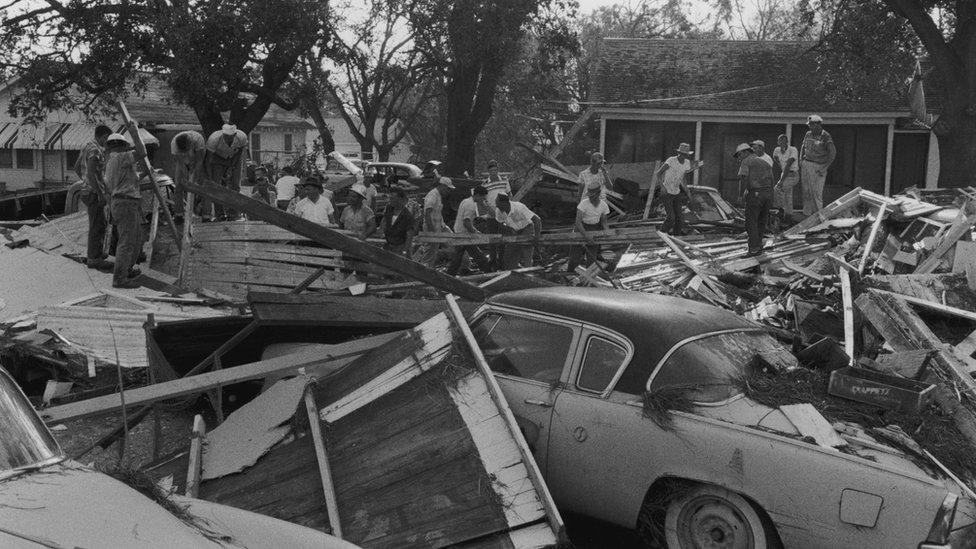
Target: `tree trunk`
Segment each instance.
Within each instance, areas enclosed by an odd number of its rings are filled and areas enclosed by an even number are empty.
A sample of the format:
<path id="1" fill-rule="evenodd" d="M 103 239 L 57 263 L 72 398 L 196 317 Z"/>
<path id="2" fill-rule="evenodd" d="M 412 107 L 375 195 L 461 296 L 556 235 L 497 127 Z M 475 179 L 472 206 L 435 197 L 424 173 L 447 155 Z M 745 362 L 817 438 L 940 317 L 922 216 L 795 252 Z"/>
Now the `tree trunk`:
<path id="1" fill-rule="evenodd" d="M 388 146 L 383 147 L 377 146 L 377 156 L 379 162 L 388 162 L 391 154 L 394 147 Z"/>
<path id="2" fill-rule="evenodd" d="M 460 176 L 466 171 L 473 172 L 475 162 L 477 138 L 491 117 L 495 93 L 503 67 L 489 66 L 482 64 L 475 67 L 456 68 L 452 82 L 447 87 L 447 155 L 445 159 L 445 173 L 452 176 Z"/>
<path id="3" fill-rule="evenodd" d="M 973 184 L 973 178 L 976 173 L 976 106 L 968 104 L 970 98 L 976 98 L 976 93 L 969 94 L 968 90 L 952 91 L 947 85 L 945 107 L 933 129 L 938 139 L 940 164 L 939 187 L 965 187 Z"/>
<path id="4" fill-rule="evenodd" d="M 303 98 L 303 106 L 313 120 L 318 131 L 322 144 L 322 154 L 329 154 L 335 150 L 335 142 L 330 130 L 327 125 L 316 97 L 314 95 L 309 97 Z"/>

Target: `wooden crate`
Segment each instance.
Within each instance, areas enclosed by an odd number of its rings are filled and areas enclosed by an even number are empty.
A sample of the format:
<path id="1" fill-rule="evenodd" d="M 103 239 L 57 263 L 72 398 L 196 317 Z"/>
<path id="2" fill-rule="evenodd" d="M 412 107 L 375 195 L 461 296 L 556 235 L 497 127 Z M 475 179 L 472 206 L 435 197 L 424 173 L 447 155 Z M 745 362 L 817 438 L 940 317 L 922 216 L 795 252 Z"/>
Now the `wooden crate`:
<path id="1" fill-rule="evenodd" d="M 857 367 L 844 367 L 833 372 L 830 377 L 828 393 L 834 396 L 869 404 L 888 409 L 912 413 L 917 412 L 924 407 L 932 393 L 935 385 L 904 378 L 892 376 Z"/>

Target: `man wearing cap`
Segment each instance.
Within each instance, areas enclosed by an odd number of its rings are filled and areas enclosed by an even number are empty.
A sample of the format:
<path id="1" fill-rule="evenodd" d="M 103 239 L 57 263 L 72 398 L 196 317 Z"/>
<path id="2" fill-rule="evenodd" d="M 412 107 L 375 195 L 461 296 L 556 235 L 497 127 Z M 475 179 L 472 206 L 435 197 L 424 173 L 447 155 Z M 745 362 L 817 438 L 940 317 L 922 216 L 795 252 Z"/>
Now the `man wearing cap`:
<path id="1" fill-rule="evenodd" d="M 610 212 L 609 205 L 600 196 L 600 190 L 598 186 L 588 190 L 587 197 L 582 200 L 577 207 L 575 223 L 575 229 L 589 244 L 585 246 L 575 246 L 571 248 L 567 268 L 567 272 L 575 272 L 576 268 L 584 258 L 584 254 L 590 257 L 585 258 L 585 263 L 589 265 L 589 258 L 596 258 L 600 252 L 600 247 L 587 232 L 589 231 L 608 230 L 607 216 Z"/>
<path id="2" fill-rule="evenodd" d="M 248 146 L 248 140 L 246 134 L 234 125 L 225 124 L 221 130 L 213 132 L 207 140 L 207 152 L 205 162 L 205 170 L 209 180 L 230 190 L 239 192 L 243 171 L 245 152 Z M 236 220 L 240 215 L 231 208 L 226 208 L 221 204 L 213 204 L 215 216 L 221 220 Z M 209 219 L 210 201 L 204 201 L 204 220 Z"/>
<path id="3" fill-rule="evenodd" d="M 788 137 L 784 134 L 778 136 L 777 142 L 778 146 L 773 150 L 773 158 L 780 168 L 781 174 L 774 188 L 774 207 L 779 208 L 783 211 L 784 221 L 788 224 L 792 224 L 793 208 L 793 189 L 799 181 L 798 151 L 795 147 L 790 145 Z"/>
<path id="4" fill-rule="evenodd" d="M 112 222 L 118 234 L 115 263 L 113 271 L 113 288 L 135 288 L 141 286 L 131 279 L 140 273 L 134 266 L 140 253 L 142 244 L 141 231 L 142 214 L 140 207 L 141 195 L 136 167 L 146 156 L 146 152 L 140 140 L 135 142 L 135 150 L 129 150 L 130 144 L 127 138 L 119 134 L 112 134 L 107 138 L 108 152 L 106 159 L 104 180 L 107 193 L 111 200 L 110 210 Z M 128 127 L 131 135 L 138 131 L 134 123 L 130 122 Z"/>
<path id="5" fill-rule="evenodd" d="M 497 160 L 490 160 L 487 165 L 488 177 L 483 185 L 487 191 L 487 204 L 491 205 L 494 204 L 498 193 L 504 192 L 510 195 L 512 192 L 510 182 L 507 178 L 503 178 L 499 172 Z"/>
<path id="6" fill-rule="evenodd" d="M 477 185 L 472 192 L 472 196 L 465 199 L 460 203 L 454 226 L 454 232 L 460 234 L 482 234 L 476 224 L 484 228 L 484 220 L 494 217 L 494 212 L 487 202 L 488 191 L 483 185 Z M 451 275 L 457 275 L 462 264 L 466 252 L 483 272 L 490 272 L 490 260 L 478 246 L 470 246 L 456 246 L 452 260 L 446 272 Z"/>
<path id="7" fill-rule="evenodd" d="M 396 186 L 391 191 L 388 205 L 385 209 L 382 221 L 383 227 L 383 235 L 385 240 L 384 249 L 406 256 L 408 259 L 412 259 L 412 241 L 416 228 L 415 218 L 407 206 L 408 198 L 405 190 Z"/>
<path id="8" fill-rule="evenodd" d="M 829 133 L 822 128 L 823 118 L 816 114 L 808 116 L 807 123 L 809 130 L 805 135 L 799 152 L 800 164 L 800 174 L 803 196 L 803 209 L 804 215 L 812 215 L 823 208 L 823 191 L 828 168 L 833 162 L 836 156 L 836 147 Z"/>
<path id="9" fill-rule="evenodd" d="M 278 208 L 282 210 L 287 210 L 290 201 L 295 197 L 296 189 L 300 184 L 299 178 L 294 175 L 294 169 L 290 166 L 285 166 L 282 170 L 283 175 L 275 182 L 276 194 L 276 203 Z"/>
<path id="10" fill-rule="evenodd" d="M 690 192 L 686 184 L 688 175 L 701 167 L 701 163 L 689 160 L 694 153 L 688 143 L 681 143 L 675 151 L 677 154 L 666 159 L 653 176 L 660 178 L 662 191 L 661 196 L 666 212 L 666 219 L 660 230 L 664 232 L 676 235 L 685 234 L 681 199 L 680 198 L 682 191 L 689 202 L 691 198 Z"/>
<path id="11" fill-rule="evenodd" d="M 447 177 L 439 177 L 437 185 L 427 193 L 424 200 L 422 217 L 423 221 L 422 230 L 426 232 L 444 232 L 448 231 L 443 219 L 443 200 L 450 192 L 456 188 L 451 179 Z M 432 267 L 436 264 L 437 256 L 440 249 L 440 243 L 428 243 L 423 246 L 420 253 L 420 262 Z"/>
<path id="12" fill-rule="evenodd" d="M 83 183 L 79 198 L 86 206 L 88 215 L 88 231 L 86 264 L 90 269 L 108 270 L 109 264 L 105 260 L 103 252 L 104 241 L 108 224 L 104 210 L 108 204 L 103 174 L 105 158 L 104 151 L 108 137 L 113 133 L 106 125 L 98 125 L 95 129 L 93 137 L 83 148 L 74 167 L 76 173 Z"/>
<path id="13" fill-rule="evenodd" d="M 541 232 L 541 219 L 524 204 L 517 201 L 512 201 L 507 193 L 499 193 L 496 199 L 496 221 L 507 228 L 507 232 L 519 236 L 528 234 L 532 230 L 533 244 L 505 244 L 503 252 L 504 269 L 513 269 L 532 266 L 534 248 L 537 247 Z"/>
<path id="14" fill-rule="evenodd" d="M 177 215 L 183 215 L 185 208 L 185 189 L 184 184 L 188 182 L 198 185 L 202 183 L 204 176 L 204 162 L 206 154 L 206 141 L 202 135 L 195 131 L 189 130 L 181 132 L 175 136 L 171 142 L 171 153 L 173 157 L 176 189 L 174 197 Z"/>
<path id="15" fill-rule="evenodd" d="M 767 163 L 771 168 L 775 164 L 773 159 L 770 155 L 765 152 L 765 144 L 763 140 L 756 140 L 750 143 L 750 145 L 752 148 L 755 155 Z"/>
<path id="16" fill-rule="evenodd" d="M 738 175 L 741 187 L 745 189 L 744 201 L 745 205 L 746 228 L 748 235 L 748 251 L 745 257 L 752 257 L 761 254 L 763 246 L 762 237 L 767 223 L 768 213 L 772 205 L 772 197 L 773 179 L 771 166 L 756 155 L 749 144 L 743 143 L 738 146 L 733 156 L 740 160 Z"/>
<path id="17" fill-rule="evenodd" d="M 367 200 L 365 188 L 361 185 L 355 184 L 351 189 L 347 199 L 347 204 L 343 210 L 340 217 L 340 224 L 341 228 L 353 232 L 359 238 L 364 240 L 372 236 L 376 230 L 375 214 L 371 208 L 364 203 Z"/>
<path id="18" fill-rule="evenodd" d="M 327 227 L 334 226 L 334 208 L 330 200 L 322 196 L 323 189 L 323 185 L 321 181 L 317 176 L 311 175 L 306 178 L 303 185 L 305 197 L 300 200 L 296 205 L 294 214 L 299 217 Z"/>
<path id="19" fill-rule="evenodd" d="M 590 188 L 601 188 L 601 198 L 605 200 L 606 190 L 612 187 L 610 183 L 609 178 L 604 167 L 604 155 L 598 151 L 591 154 L 591 162 L 589 167 L 579 173 L 578 181 L 580 188 L 577 200 L 581 200 Z"/>

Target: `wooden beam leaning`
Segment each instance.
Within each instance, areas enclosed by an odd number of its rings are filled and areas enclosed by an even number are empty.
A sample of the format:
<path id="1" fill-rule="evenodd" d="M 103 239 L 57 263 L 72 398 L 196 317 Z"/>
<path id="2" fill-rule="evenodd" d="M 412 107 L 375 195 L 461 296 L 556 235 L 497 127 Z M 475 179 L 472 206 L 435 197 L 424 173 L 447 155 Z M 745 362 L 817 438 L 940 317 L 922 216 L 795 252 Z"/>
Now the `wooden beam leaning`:
<path id="1" fill-rule="evenodd" d="M 313 440 L 314 447 L 326 504 L 329 521 L 333 535 L 341 539 L 343 538 L 338 509 L 338 505 L 335 486 L 328 458 L 328 452 L 325 438 L 322 432 L 318 408 L 310 386 L 306 386 L 304 394 L 304 400 Z"/>
<path id="2" fill-rule="evenodd" d="M 191 435 L 185 493 L 186 497 L 198 497 L 202 468 L 203 439 L 206 433 L 206 426 L 202 416 L 198 414 L 195 415 Z"/>
<path id="3" fill-rule="evenodd" d="M 595 113 L 594 108 L 588 108 L 565 134 L 562 140 L 552 149 L 547 154 L 552 157 L 558 157 L 569 143 L 571 143 Z M 513 199 L 520 202 L 525 196 L 535 185 L 541 177 L 541 169 L 537 166 L 531 170 L 522 186 L 514 194 Z"/>
<path id="4" fill-rule="evenodd" d="M 392 332 L 336 345 L 327 353 L 314 349 L 203 374 L 178 379 L 125 391 L 125 407 L 132 407 L 193 394 L 198 394 L 227 384 L 285 374 L 296 373 L 302 366 L 314 376 L 316 369 L 327 366 L 333 368 L 349 363 L 363 353 L 396 337 L 401 332 Z M 59 422 L 118 410 L 121 404 L 120 393 L 104 396 L 40 410 L 39 414 L 45 422 Z"/>
<path id="5" fill-rule="evenodd" d="M 562 541 L 566 534 L 564 523 L 527 443 L 503 394 L 484 356 L 453 295 L 446 296 L 449 315 L 455 326 L 461 333 L 471 353 L 475 363 L 485 380 L 487 387 L 492 399 L 504 418 L 511 435 L 517 443 L 522 459 L 539 495 L 540 500 L 546 512 L 550 526 L 557 535 L 558 540 Z"/>
<path id="6" fill-rule="evenodd" d="M 151 164 L 148 158 L 144 158 L 142 162 L 143 166 L 150 180 L 156 200 L 162 209 L 173 237 L 175 244 L 179 250 L 182 250 L 182 244 L 181 237 L 171 213 L 166 206 Z M 134 123 L 123 101 L 119 100 L 118 105 L 120 111 L 126 124 Z M 139 142 L 143 148 L 146 147 L 142 143 L 138 131 L 135 131 L 131 137 L 134 143 Z"/>
<path id="7" fill-rule="evenodd" d="M 363 242 L 356 238 L 301 218 L 222 187 L 211 185 L 203 186 L 187 182 L 186 188 L 190 191 L 245 213 L 252 219 L 258 219 L 312 240 L 317 243 L 355 256 L 398 273 L 424 282 L 443 291 L 457 294 L 467 299 L 481 301 L 485 299 L 486 293 L 476 286 L 432 269 L 394 253 Z"/>
<path id="8" fill-rule="evenodd" d="M 967 231 L 971 231 L 974 224 L 976 224 L 976 214 L 970 215 L 966 213 L 974 202 L 969 201 L 961 207 L 959 212 L 949 229 L 943 236 L 938 246 L 915 270 L 912 274 L 925 274 L 932 273 L 938 266 L 941 259 Z"/>
<path id="9" fill-rule="evenodd" d="M 869 237 L 865 245 L 863 254 L 858 265 L 858 273 L 862 275 L 867 265 L 867 262 L 874 246 L 882 222 L 886 213 L 886 205 L 882 204 L 878 209 L 875 219 L 870 232 Z"/>

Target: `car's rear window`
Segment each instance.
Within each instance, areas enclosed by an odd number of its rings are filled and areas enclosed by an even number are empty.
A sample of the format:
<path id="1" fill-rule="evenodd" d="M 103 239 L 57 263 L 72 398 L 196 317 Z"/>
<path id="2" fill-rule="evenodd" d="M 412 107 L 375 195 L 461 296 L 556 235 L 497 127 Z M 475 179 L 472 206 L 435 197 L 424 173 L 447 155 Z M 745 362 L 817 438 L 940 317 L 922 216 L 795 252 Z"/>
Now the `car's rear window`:
<path id="1" fill-rule="evenodd" d="M 693 400 L 700 402 L 719 402 L 740 393 L 738 381 L 752 374 L 763 365 L 763 361 L 757 358 L 760 354 L 766 355 L 767 362 L 773 358 L 780 366 L 796 367 L 796 358 L 770 335 L 763 332 L 733 332 L 712 335 L 686 343 L 671 354 L 653 380 L 650 387 L 652 391 L 668 387 L 685 386 L 694 393 Z"/>

